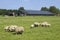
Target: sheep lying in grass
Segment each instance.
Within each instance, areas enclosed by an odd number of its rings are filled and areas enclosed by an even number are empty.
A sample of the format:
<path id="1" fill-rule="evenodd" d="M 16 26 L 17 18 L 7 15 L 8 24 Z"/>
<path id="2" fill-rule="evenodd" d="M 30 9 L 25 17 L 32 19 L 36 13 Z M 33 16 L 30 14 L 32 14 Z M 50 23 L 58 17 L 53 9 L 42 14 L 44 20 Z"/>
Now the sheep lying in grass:
<path id="1" fill-rule="evenodd" d="M 19 27 L 15 25 L 10 25 L 9 30 L 10 32 L 14 32 L 16 27 Z"/>
<path id="2" fill-rule="evenodd" d="M 32 24 L 30 28 L 34 28 L 34 24 Z"/>
<path id="3" fill-rule="evenodd" d="M 52 25 L 50 24 L 46 24 L 47 27 L 50 27 Z"/>
<path id="4" fill-rule="evenodd" d="M 6 31 L 9 31 L 9 26 L 7 26 L 3 29 Z"/>
<path id="5" fill-rule="evenodd" d="M 34 26 L 37 27 L 41 24 L 38 22 L 34 22 Z"/>
<path id="6" fill-rule="evenodd" d="M 22 34 L 24 31 L 24 27 L 19 27 L 15 25 L 9 25 L 11 26 L 7 26 L 3 29 L 5 29 L 5 31 L 14 32 L 17 34 Z"/>
<path id="7" fill-rule="evenodd" d="M 19 26 L 13 25 L 9 25 L 11 26 L 7 26 L 3 29 L 6 31 L 12 32 L 16 30 L 14 29 Z"/>
<path id="8" fill-rule="evenodd" d="M 15 33 L 18 34 L 22 34 L 24 31 L 24 27 L 16 27 L 15 29 Z"/>
<path id="9" fill-rule="evenodd" d="M 34 24 L 32 24 L 30 28 L 38 27 L 40 24 L 39 22 L 34 22 Z"/>
<path id="10" fill-rule="evenodd" d="M 44 22 L 42 23 L 41 24 L 42 27 L 48 27 L 52 25 L 47 22 Z"/>

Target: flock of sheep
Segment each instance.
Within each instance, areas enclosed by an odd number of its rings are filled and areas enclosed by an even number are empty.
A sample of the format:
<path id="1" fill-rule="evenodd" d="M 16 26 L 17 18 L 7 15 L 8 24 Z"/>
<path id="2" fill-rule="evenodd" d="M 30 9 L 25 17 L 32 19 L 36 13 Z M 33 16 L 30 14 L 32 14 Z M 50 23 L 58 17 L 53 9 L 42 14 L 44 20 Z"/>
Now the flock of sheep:
<path id="1" fill-rule="evenodd" d="M 31 28 L 38 27 L 38 26 L 47 27 L 51 26 L 52 25 L 47 22 L 38 23 L 40 22 L 34 22 L 31 26 Z"/>
<path id="2" fill-rule="evenodd" d="M 4 29 L 5 31 L 10 32 L 15 32 L 17 34 L 22 34 L 24 31 L 24 27 L 20 26 L 20 27 L 16 25 L 9 25 L 11 26 L 6 26 Z M 47 22 L 38 23 L 40 22 L 34 22 L 30 27 L 30 28 L 39 27 L 37 26 L 48 27 L 52 25 Z"/>
<path id="3" fill-rule="evenodd" d="M 15 32 L 17 34 L 22 34 L 24 31 L 24 27 L 20 26 L 20 27 L 16 25 L 9 25 L 11 26 L 7 26 L 3 29 L 7 32 Z"/>

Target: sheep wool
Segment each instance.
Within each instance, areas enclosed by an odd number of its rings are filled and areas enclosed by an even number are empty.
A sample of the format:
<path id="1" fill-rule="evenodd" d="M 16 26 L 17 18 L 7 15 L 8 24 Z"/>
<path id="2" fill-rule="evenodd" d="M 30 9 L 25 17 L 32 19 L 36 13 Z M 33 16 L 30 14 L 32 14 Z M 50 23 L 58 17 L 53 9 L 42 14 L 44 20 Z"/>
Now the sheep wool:
<path id="1" fill-rule="evenodd" d="M 22 34 L 24 31 L 24 27 L 16 27 L 15 32 L 18 34 Z"/>
<path id="2" fill-rule="evenodd" d="M 34 26 L 34 24 L 32 24 L 31 27 L 32 29 Z"/>
<path id="3" fill-rule="evenodd" d="M 9 31 L 14 32 L 16 27 L 19 27 L 15 25 L 11 25 L 10 24 Z"/>
<path id="4" fill-rule="evenodd" d="M 6 31 L 9 31 L 9 26 L 7 26 L 3 29 Z"/>

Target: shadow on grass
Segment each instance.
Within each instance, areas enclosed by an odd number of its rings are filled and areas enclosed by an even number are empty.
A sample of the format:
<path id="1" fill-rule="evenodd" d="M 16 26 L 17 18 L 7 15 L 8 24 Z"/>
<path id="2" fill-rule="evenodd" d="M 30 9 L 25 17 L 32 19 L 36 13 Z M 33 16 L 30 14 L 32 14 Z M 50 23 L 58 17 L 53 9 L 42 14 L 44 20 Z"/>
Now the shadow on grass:
<path id="1" fill-rule="evenodd" d="M 22 35 L 22 33 L 16 33 L 14 32 L 11 34 L 16 35 Z"/>

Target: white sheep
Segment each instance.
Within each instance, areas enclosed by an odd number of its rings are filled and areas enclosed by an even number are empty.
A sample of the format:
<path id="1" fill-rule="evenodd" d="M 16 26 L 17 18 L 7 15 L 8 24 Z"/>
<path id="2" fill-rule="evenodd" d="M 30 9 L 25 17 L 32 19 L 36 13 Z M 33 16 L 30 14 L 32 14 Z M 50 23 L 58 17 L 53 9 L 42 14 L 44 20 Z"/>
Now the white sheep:
<path id="1" fill-rule="evenodd" d="M 42 28 L 43 27 L 47 25 L 45 23 L 41 23 Z"/>
<path id="2" fill-rule="evenodd" d="M 46 24 L 47 27 L 50 27 L 52 25 L 50 24 Z"/>
<path id="3" fill-rule="evenodd" d="M 10 32 L 14 32 L 16 27 L 19 27 L 15 25 L 10 25 L 9 30 Z"/>
<path id="4" fill-rule="evenodd" d="M 15 29 L 15 33 L 18 34 L 22 34 L 24 31 L 24 27 L 16 27 Z"/>
<path id="5" fill-rule="evenodd" d="M 9 31 L 9 26 L 7 26 L 3 29 L 6 31 Z"/>
<path id="6" fill-rule="evenodd" d="M 42 23 L 41 24 L 42 27 L 48 27 L 52 25 L 47 22 L 44 22 Z"/>
<path id="7" fill-rule="evenodd" d="M 38 22 L 34 22 L 34 26 L 37 27 L 41 24 Z"/>
<path id="8" fill-rule="evenodd" d="M 32 24 L 30 28 L 34 28 L 34 24 Z"/>

